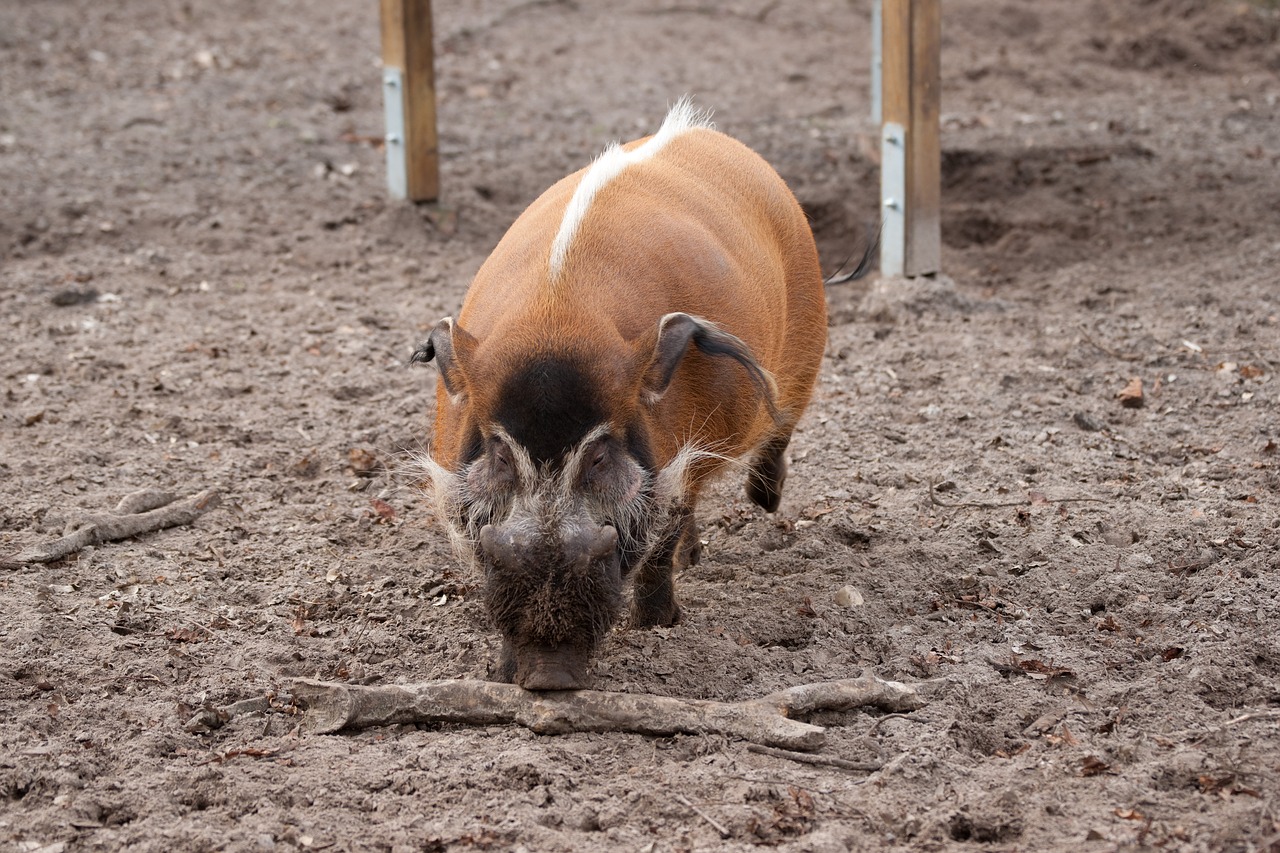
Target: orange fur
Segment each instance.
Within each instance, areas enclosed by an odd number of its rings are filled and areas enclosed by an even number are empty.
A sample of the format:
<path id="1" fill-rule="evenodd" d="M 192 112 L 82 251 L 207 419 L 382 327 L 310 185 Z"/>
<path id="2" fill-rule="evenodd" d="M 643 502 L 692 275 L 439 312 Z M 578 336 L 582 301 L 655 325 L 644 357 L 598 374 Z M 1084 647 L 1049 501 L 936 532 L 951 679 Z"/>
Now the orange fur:
<path id="1" fill-rule="evenodd" d="M 502 377 L 532 354 L 565 347 L 587 358 L 613 423 L 621 425 L 638 416 L 648 427 L 656 468 L 663 468 L 686 446 L 706 447 L 717 452 L 698 462 L 690 486 L 693 497 L 725 460 L 751 453 L 774 435 L 788 435 L 809 401 L 827 338 L 825 296 L 814 241 L 801 207 L 775 171 L 746 146 L 714 130 L 697 127 L 675 137 L 654 156 L 624 170 L 596 195 L 554 283 L 549 278 L 550 247 L 583 170 L 556 183 L 519 217 L 474 278 L 458 319 L 453 345 L 466 356 L 460 362 L 464 394 L 454 400 L 439 386 L 433 455 L 446 469 L 457 470 L 467 427 L 487 424 Z M 663 315 L 678 311 L 705 318 L 741 339 L 776 383 L 778 420 L 769 413 L 742 367 L 731 359 L 709 357 L 690 346 L 666 393 L 654 404 L 643 400 L 642 385 Z"/>

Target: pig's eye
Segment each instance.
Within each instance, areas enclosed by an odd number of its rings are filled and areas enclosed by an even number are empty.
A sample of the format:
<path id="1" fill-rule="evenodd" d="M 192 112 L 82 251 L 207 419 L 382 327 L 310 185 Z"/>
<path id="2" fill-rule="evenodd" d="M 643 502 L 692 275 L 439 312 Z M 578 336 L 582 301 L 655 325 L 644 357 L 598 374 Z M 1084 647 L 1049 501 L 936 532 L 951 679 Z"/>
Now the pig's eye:
<path id="1" fill-rule="evenodd" d="M 585 463 L 581 474 L 584 485 L 589 485 L 598 481 L 608 473 L 609 449 L 607 441 L 601 441 L 594 446 L 589 448 L 585 456 Z"/>
<path id="2" fill-rule="evenodd" d="M 501 440 L 493 439 L 491 443 L 490 455 L 491 463 L 491 472 L 495 480 L 500 483 L 507 483 L 515 481 L 515 472 L 510 450 Z"/>

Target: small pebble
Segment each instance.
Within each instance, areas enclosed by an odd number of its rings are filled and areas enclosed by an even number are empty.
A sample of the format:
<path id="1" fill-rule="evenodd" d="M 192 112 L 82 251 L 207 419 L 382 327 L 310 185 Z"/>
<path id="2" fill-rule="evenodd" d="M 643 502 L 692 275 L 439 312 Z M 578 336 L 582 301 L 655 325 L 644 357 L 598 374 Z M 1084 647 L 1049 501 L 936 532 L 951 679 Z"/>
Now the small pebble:
<path id="1" fill-rule="evenodd" d="M 50 301 L 54 306 L 64 307 L 92 303 L 99 299 L 100 293 L 95 289 L 80 290 L 76 289 L 68 289 L 57 292 L 50 297 Z"/>
<path id="2" fill-rule="evenodd" d="M 837 591 L 834 598 L 836 605 L 847 608 L 862 606 L 864 603 L 864 599 L 861 593 L 853 586 L 844 586 Z"/>

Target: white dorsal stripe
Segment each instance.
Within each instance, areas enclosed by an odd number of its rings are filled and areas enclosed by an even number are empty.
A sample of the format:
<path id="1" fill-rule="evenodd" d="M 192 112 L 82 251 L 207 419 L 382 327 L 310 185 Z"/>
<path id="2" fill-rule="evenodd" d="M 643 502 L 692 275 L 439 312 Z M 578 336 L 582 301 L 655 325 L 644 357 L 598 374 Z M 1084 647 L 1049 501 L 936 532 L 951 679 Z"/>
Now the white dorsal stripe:
<path id="1" fill-rule="evenodd" d="M 628 152 L 615 142 L 608 146 L 591 165 L 581 179 L 567 207 L 558 231 L 552 244 L 550 259 L 550 279 L 555 282 L 562 272 L 571 246 L 595 197 L 601 189 L 628 167 L 652 157 L 674 138 L 687 130 L 699 128 L 713 128 L 711 113 L 695 107 L 690 97 L 684 96 L 671 108 L 658 132 L 642 145 Z"/>

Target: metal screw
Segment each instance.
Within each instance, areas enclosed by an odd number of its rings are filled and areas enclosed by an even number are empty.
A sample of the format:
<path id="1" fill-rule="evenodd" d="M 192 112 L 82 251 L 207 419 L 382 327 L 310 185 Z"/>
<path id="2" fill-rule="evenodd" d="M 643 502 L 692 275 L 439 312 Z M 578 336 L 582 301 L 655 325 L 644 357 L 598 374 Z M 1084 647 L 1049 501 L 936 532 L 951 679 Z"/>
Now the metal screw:
<path id="1" fill-rule="evenodd" d="M 900 136 L 896 133 L 890 133 L 886 135 L 886 140 L 889 144 L 898 145 L 902 144 L 902 140 Z"/>
<path id="2" fill-rule="evenodd" d="M 396 145 L 400 144 L 401 140 L 399 136 L 395 134 L 387 134 L 385 138 L 385 142 L 389 145 Z"/>
<path id="3" fill-rule="evenodd" d="M 397 87 L 398 83 L 395 77 L 387 77 L 384 81 L 384 83 L 387 87 L 392 88 Z"/>
<path id="4" fill-rule="evenodd" d="M 884 200 L 884 206 L 889 209 L 895 210 L 899 210 L 899 202 L 894 198 L 891 197 Z"/>

